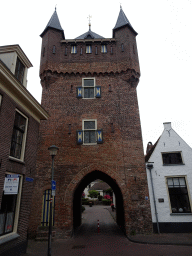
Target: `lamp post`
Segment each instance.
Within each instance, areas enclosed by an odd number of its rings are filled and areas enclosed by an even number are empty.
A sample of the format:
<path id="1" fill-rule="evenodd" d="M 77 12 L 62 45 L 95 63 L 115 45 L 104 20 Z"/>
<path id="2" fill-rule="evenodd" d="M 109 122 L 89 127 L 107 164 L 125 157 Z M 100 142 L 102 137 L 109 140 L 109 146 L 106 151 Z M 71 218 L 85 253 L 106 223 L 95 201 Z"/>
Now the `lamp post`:
<path id="1" fill-rule="evenodd" d="M 49 227 L 48 244 L 48 256 L 51 256 L 51 246 L 52 230 L 52 201 L 53 193 L 52 186 L 52 182 L 54 178 L 54 157 L 56 156 L 58 149 L 59 148 L 54 145 L 53 145 L 48 148 L 51 158 L 52 156 L 52 161 L 51 178 L 51 191 L 50 206 L 49 223 Z"/>

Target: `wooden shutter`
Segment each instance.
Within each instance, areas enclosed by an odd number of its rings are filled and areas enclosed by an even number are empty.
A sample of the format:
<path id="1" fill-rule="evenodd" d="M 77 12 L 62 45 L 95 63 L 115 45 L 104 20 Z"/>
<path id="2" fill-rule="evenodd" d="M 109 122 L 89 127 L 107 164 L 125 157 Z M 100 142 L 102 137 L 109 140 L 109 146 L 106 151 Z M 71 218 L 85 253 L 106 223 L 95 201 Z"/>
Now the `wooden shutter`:
<path id="1" fill-rule="evenodd" d="M 103 142 L 103 130 L 102 129 L 98 129 L 97 132 L 97 142 L 98 144 L 102 144 Z"/>
<path id="2" fill-rule="evenodd" d="M 81 130 L 77 130 L 77 144 L 83 144 L 83 131 Z"/>
<path id="3" fill-rule="evenodd" d="M 81 87 L 77 87 L 77 98 L 82 98 L 82 92 L 83 88 Z"/>
<path id="4" fill-rule="evenodd" d="M 95 89 L 95 96 L 96 98 L 100 98 L 101 96 L 101 86 L 96 86 Z"/>

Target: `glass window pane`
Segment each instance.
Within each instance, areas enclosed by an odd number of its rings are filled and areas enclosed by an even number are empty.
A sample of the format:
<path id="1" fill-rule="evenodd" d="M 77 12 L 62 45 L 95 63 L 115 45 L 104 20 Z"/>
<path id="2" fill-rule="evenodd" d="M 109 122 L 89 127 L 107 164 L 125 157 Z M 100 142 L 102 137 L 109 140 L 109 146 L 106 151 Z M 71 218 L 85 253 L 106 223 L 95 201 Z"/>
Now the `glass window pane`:
<path id="1" fill-rule="evenodd" d="M 179 178 L 173 178 L 174 187 L 179 187 L 180 183 L 179 185 Z"/>
<path id="2" fill-rule="evenodd" d="M 14 125 L 20 129 L 24 132 L 25 130 L 26 118 L 22 116 L 22 115 L 17 112 L 16 112 L 15 116 L 15 120 Z"/>
<path id="3" fill-rule="evenodd" d="M 175 177 L 173 178 L 169 178 L 167 179 L 169 190 L 170 199 L 172 211 L 174 213 L 187 213 L 191 212 L 190 204 L 189 200 L 188 193 L 184 177 Z M 170 183 L 172 183 L 171 180 L 173 181 L 173 185 Z"/>
<path id="4" fill-rule="evenodd" d="M 95 121 L 84 121 L 84 129 L 95 129 Z"/>
<path id="5" fill-rule="evenodd" d="M 6 220 L 5 229 L 5 233 L 10 232 L 13 230 L 13 224 L 14 216 L 14 212 L 9 212 L 8 214 L 7 212 Z"/>
<path id="6" fill-rule="evenodd" d="M 169 178 L 167 179 L 168 187 L 173 186 L 173 182 L 172 178 Z"/>
<path id="7" fill-rule="evenodd" d="M 89 131 L 85 131 L 84 134 L 84 143 L 90 143 L 89 140 Z"/>
<path id="8" fill-rule="evenodd" d="M 163 159 L 163 163 L 166 164 L 181 164 L 183 163 L 182 159 L 181 154 L 180 152 L 176 153 L 163 153 L 162 155 Z"/>
<path id="9" fill-rule="evenodd" d="M 89 88 L 84 88 L 84 98 L 89 98 Z"/>
<path id="10" fill-rule="evenodd" d="M 90 131 L 90 143 L 96 143 L 96 135 L 95 131 Z"/>
<path id="11" fill-rule="evenodd" d="M 179 180 L 180 186 L 184 186 L 185 187 L 186 186 L 185 182 L 185 178 L 179 178 Z"/>
<path id="12" fill-rule="evenodd" d="M 94 88 L 90 88 L 89 91 L 89 98 L 94 98 Z"/>
<path id="13" fill-rule="evenodd" d="M 89 86 L 93 86 L 94 88 L 94 79 L 84 79 L 84 85 L 85 87 Z"/>

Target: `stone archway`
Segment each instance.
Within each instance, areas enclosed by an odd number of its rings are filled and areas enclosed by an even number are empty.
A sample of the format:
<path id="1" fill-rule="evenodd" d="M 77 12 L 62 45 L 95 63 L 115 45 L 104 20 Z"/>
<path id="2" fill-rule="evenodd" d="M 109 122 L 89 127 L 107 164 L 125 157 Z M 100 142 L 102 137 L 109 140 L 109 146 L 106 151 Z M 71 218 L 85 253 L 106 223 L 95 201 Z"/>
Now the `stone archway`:
<path id="1" fill-rule="evenodd" d="M 81 193 L 86 185 L 93 180 L 98 179 L 104 180 L 106 182 L 111 186 L 114 191 L 116 196 L 120 200 L 116 203 L 117 213 L 117 222 L 121 227 L 126 229 L 125 223 L 127 222 L 126 218 L 126 214 L 124 214 L 124 210 L 126 202 L 123 198 L 127 198 L 127 192 L 125 183 L 114 170 L 101 165 L 92 165 L 82 169 L 81 171 L 77 173 L 66 189 L 64 198 L 63 199 L 63 206 L 65 209 L 65 217 L 62 222 L 62 226 L 68 234 L 72 232 L 73 228 L 78 226 L 81 222 Z M 75 214 L 74 216 L 74 212 L 76 212 Z"/>
<path id="2" fill-rule="evenodd" d="M 124 214 L 123 197 L 120 189 L 115 180 L 105 173 L 104 173 L 100 171 L 93 171 L 85 176 L 77 187 L 74 193 L 73 202 L 73 225 L 74 229 L 81 225 L 81 196 L 84 189 L 89 183 L 97 179 L 103 180 L 104 182 L 108 183 L 113 190 L 116 198 L 116 221 L 119 226 L 124 230 L 125 230 L 125 219 Z"/>

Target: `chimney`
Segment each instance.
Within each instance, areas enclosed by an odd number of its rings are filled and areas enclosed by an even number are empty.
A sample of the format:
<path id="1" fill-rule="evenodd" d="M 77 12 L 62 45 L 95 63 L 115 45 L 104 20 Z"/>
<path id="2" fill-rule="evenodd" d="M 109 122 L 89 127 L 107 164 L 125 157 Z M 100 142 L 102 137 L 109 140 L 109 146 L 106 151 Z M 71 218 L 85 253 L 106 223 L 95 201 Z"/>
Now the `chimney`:
<path id="1" fill-rule="evenodd" d="M 146 152 L 147 155 L 148 153 L 151 149 L 153 146 L 152 142 L 148 142 Z"/>
<path id="2" fill-rule="evenodd" d="M 163 123 L 164 125 L 164 130 L 168 130 L 172 129 L 171 124 L 171 122 L 167 122 Z"/>

